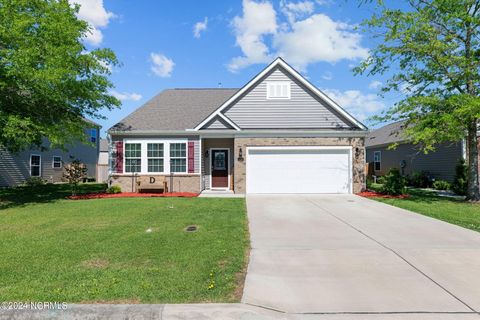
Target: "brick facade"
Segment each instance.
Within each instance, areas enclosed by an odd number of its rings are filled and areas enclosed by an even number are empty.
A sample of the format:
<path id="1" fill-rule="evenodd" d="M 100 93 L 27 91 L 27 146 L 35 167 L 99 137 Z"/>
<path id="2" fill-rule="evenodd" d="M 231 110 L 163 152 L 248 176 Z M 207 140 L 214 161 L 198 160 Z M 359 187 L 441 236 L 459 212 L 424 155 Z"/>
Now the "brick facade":
<path id="1" fill-rule="evenodd" d="M 173 191 L 178 192 L 187 192 L 200 193 L 200 174 L 192 174 L 184 175 L 174 174 L 173 179 Z M 133 183 L 133 192 L 137 192 L 139 186 L 146 188 L 153 187 L 163 187 L 163 182 L 166 181 L 170 192 L 172 188 L 170 184 L 170 175 L 152 175 L 140 175 L 134 178 Z M 113 175 L 110 180 L 112 185 L 116 185 L 120 186 L 123 192 L 132 192 L 132 175 Z M 155 179 L 155 183 L 150 183 L 151 176 Z"/>
<path id="2" fill-rule="evenodd" d="M 235 162 L 234 167 L 234 187 L 235 193 L 246 193 L 246 153 L 247 147 L 254 146 L 353 146 L 353 166 L 352 170 L 353 180 L 353 192 L 358 193 L 365 189 L 365 159 L 364 138 L 313 138 L 234 138 L 234 158 Z M 238 161 L 240 147 L 242 148 L 244 160 Z M 358 154 L 356 157 L 356 148 L 358 148 Z"/>

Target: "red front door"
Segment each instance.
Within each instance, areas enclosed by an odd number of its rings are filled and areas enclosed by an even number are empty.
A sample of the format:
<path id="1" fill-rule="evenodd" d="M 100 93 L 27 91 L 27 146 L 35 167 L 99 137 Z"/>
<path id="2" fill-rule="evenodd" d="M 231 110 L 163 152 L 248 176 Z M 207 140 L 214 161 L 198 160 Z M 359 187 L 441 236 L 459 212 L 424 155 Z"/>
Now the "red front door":
<path id="1" fill-rule="evenodd" d="M 212 150 L 211 160 L 212 180 L 212 188 L 228 188 L 228 150 Z"/>

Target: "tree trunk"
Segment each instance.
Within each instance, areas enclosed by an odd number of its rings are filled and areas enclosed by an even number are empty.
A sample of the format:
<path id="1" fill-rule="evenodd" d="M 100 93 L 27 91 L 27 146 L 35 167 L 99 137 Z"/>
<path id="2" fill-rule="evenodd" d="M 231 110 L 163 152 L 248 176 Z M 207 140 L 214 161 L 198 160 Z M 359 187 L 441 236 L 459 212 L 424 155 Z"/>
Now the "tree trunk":
<path id="1" fill-rule="evenodd" d="M 468 181 L 467 196 L 467 200 L 474 201 L 480 201 L 479 180 L 478 171 L 478 160 L 477 121 L 473 120 L 468 127 L 468 134 L 467 138 L 468 150 Z"/>

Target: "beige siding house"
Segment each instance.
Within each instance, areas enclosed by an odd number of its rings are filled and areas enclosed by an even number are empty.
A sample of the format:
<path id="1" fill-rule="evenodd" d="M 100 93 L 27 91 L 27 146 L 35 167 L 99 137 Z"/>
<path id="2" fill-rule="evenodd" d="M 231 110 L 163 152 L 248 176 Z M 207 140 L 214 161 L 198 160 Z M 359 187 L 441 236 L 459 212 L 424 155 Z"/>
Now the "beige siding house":
<path id="1" fill-rule="evenodd" d="M 364 157 L 364 140 L 367 133 L 366 127 L 298 73 L 281 58 L 277 58 L 242 88 L 234 89 L 175 89 L 165 90 L 109 129 L 110 153 L 111 166 L 109 184 L 121 186 L 124 191 L 137 191 L 141 189 L 158 188 L 166 184 L 170 191 L 244 193 L 352 193 L 361 191 L 365 188 Z"/>

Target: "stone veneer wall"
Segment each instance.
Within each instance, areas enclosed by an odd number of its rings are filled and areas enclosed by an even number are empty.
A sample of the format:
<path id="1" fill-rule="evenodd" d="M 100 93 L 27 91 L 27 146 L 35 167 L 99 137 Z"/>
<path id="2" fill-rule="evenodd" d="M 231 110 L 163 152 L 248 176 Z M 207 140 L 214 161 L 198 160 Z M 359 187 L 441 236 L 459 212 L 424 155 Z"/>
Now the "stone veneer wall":
<path id="1" fill-rule="evenodd" d="M 286 137 L 284 138 L 235 138 L 234 159 L 235 159 L 234 172 L 234 185 L 235 193 L 246 193 L 246 148 L 252 146 L 352 146 L 353 150 L 352 154 L 353 158 L 353 168 L 352 172 L 353 176 L 353 192 L 356 193 L 363 191 L 365 188 L 365 159 L 364 138 L 318 138 L 314 137 L 308 138 L 295 138 Z M 238 161 L 238 154 L 240 146 L 241 148 L 242 146 L 244 161 Z M 355 158 L 355 148 L 359 148 L 359 156 Z"/>
<path id="2" fill-rule="evenodd" d="M 187 175 L 177 174 L 173 176 L 173 192 L 187 192 L 200 193 L 200 174 L 189 174 Z M 152 187 L 163 187 L 163 182 L 166 181 L 170 192 L 172 189 L 170 183 L 170 175 L 152 175 L 138 175 L 134 183 L 134 192 L 138 191 L 138 186 L 147 188 Z M 120 186 L 123 192 L 132 192 L 132 175 L 113 175 L 110 180 L 112 185 L 116 185 Z M 155 183 L 151 184 L 150 180 L 151 176 L 155 178 Z"/>

